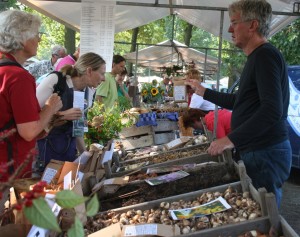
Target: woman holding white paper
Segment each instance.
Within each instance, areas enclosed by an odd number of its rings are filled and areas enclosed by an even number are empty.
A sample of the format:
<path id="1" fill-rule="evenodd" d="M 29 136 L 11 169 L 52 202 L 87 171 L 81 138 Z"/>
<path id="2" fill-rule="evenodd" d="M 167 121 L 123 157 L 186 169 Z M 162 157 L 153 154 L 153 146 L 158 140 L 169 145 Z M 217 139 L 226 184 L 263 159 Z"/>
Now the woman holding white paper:
<path id="1" fill-rule="evenodd" d="M 55 92 L 60 95 L 63 103 L 63 108 L 58 112 L 53 120 L 52 126 L 48 136 L 38 141 L 39 159 L 40 166 L 45 167 L 51 159 L 66 161 L 74 161 L 77 153 L 76 146 L 76 137 L 83 141 L 83 132 L 81 133 L 80 128 L 74 130 L 74 125 L 78 124 L 78 120 L 83 118 L 83 111 L 92 105 L 91 98 L 92 91 L 86 87 L 95 88 L 105 79 L 105 75 L 106 67 L 105 62 L 102 57 L 94 53 L 86 53 L 79 57 L 75 65 L 66 65 L 60 69 L 60 71 L 49 74 L 39 85 L 37 88 L 37 96 L 40 106 L 43 107 L 45 102 L 45 98 Z M 80 105 L 73 106 L 78 103 Z"/>

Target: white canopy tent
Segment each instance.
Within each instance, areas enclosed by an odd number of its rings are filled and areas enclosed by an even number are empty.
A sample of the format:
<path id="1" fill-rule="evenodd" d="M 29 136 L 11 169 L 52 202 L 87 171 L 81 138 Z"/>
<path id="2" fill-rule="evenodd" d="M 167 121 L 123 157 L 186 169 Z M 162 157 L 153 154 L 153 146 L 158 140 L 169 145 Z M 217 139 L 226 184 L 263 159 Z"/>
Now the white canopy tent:
<path id="1" fill-rule="evenodd" d="M 224 13 L 224 20 L 221 16 L 224 11 L 227 11 L 228 5 L 234 0 L 159 0 L 116 0 L 115 29 L 116 33 L 144 25 L 172 14 L 176 14 L 184 20 L 200 28 L 219 37 L 222 22 L 224 27 L 221 33 L 224 39 L 231 40 L 231 36 L 227 31 L 229 24 L 229 19 L 228 14 Z M 54 19 L 80 32 L 81 4 L 81 0 L 18 0 L 21 2 Z M 273 9 L 273 18 L 271 28 L 271 35 L 272 35 L 299 17 L 299 13 L 293 13 L 293 9 L 299 12 L 299 1 L 294 8 L 294 1 L 290 0 L 269 0 Z"/>
<path id="2" fill-rule="evenodd" d="M 214 57 L 208 55 L 204 53 L 188 47 L 180 42 L 173 40 L 167 40 L 156 45 L 152 46 L 142 49 L 137 52 L 128 53 L 124 55 L 126 61 L 140 66 L 149 68 L 153 70 L 159 71 L 163 70 L 163 67 L 171 67 L 174 65 L 184 66 L 185 64 L 189 64 L 193 62 L 198 70 L 199 70 L 204 74 L 209 75 L 214 73 L 217 71 L 218 63 L 218 59 Z"/>

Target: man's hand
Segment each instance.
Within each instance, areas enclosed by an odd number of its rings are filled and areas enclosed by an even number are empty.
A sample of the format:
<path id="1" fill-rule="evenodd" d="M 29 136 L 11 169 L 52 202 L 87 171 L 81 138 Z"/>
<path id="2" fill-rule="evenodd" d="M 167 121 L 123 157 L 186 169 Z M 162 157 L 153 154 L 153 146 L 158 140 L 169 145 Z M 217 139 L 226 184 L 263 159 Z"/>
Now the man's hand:
<path id="1" fill-rule="evenodd" d="M 224 137 L 219 139 L 218 139 L 212 142 L 207 151 L 209 155 L 215 156 L 223 153 L 223 151 L 227 149 L 231 149 L 234 148 L 234 144 L 231 142 L 227 136 Z"/>
<path id="2" fill-rule="evenodd" d="M 198 80 L 194 79 L 187 79 L 185 83 L 185 84 L 190 86 L 195 92 L 198 95 L 203 97 L 205 92 L 206 88 L 201 85 L 200 84 Z"/>

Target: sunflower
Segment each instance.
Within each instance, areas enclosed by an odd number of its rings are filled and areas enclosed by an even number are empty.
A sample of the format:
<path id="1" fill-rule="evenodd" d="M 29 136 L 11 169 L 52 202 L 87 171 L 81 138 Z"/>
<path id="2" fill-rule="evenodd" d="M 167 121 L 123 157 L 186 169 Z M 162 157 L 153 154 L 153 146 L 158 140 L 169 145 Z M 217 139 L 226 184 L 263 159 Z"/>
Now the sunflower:
<path id="1" fill-rule="evenodd" d="M 147 89 L 144 89 L 142 92 L 142 96 L 146 96 L 148 93 Z"/>
<path id="2" fill-rule="evenodd" d="M 156 96 L 159 92 L 157 88 L 152 88 L 151 91 L 152 96 Z"/>

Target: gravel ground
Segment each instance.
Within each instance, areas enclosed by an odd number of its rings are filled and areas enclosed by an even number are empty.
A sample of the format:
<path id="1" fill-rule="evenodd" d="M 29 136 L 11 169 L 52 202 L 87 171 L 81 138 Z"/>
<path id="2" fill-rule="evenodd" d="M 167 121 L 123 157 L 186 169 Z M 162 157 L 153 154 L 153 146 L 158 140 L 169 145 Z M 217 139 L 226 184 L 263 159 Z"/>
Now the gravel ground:
<path id="1" fill-rule="evenodd" d="M 294 169 L 293 167 L 290 177 L 283 187 L 283 194 L 281 206 L 279 211 L 280 213 L 288 223 L 295 231 L 300 237 L 300 169 Z"/>

